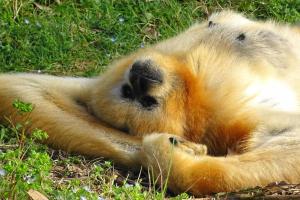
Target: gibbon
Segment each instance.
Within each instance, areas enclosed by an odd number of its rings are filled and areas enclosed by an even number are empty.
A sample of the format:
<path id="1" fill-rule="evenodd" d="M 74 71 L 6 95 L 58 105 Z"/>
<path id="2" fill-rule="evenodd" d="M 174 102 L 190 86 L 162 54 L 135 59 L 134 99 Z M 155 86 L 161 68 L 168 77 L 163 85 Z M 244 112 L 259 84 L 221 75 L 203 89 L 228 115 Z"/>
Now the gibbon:
<path id="1" fill-rule="evenodd" d="M 139 166 L 149 167 L 161 182 L 167 181 L 170 189 L 176 192 L 188 192 L 194 195 L 198 195 L 224 191 L 232 191 L 255 186 L 263 186 L 274 181 L 300 183 L 300 27 L 280 24 L 270 21 L 262 22 L 249 20 L 240 14 L 230 11 L 223 11 L 214 14 L 206 21 L 194 25 L 179 35 L 135 52 L 112 63 L 106 72 L 95 78 L 77 78 L 30 74 L 0 74 L 0 114 L 2 121 L 8 116 L 15 120 L 21 120 L 22 116 L 16 115 L 11 103 L 16 99 L 32 103 L 35 107 L 31 115 L 31 129 L 38 128 L 45 130 L 50 137 L 44 142 L 53 147 L 80 154 L 110 158 L 116 162 L 130 167 Z"/>

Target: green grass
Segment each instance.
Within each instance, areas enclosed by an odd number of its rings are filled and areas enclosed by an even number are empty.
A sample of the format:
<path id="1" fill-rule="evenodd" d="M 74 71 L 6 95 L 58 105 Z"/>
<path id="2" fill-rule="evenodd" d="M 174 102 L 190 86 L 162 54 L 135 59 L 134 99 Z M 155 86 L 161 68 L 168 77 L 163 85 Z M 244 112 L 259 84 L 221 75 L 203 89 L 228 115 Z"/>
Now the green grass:
<path id="1" fill-rule="evenodd" d="M 300 21 L 300 0 L 256 0 L 252 1 L 224 0 L 205 0 L 201 1 L 191 0 L 178 1 L 172 0 L 138 0 L 60 0 L 0 0 L 0 72 L 37 72 L 61 75 L 84 76 L 94 76 L 102 72 L 113 59 L 130 52 L 176 34 L 195 22 L 204 19 L 212 12 L 223 9 L 232 9 L 243 12 L 249 17 L 261 19 L 271 18 L 277 21 L 293 23 Z M 26 199 L 28 189 L 34 189 L 44 194 L 50 199 L 96 199 L 100 197 L 118 199 L 163 199 L 165 193 L 152 186 L 148 187 L 145 178 L 135 178 L 139 175 L 128 175 L 121 170 L 117 170 L 111 162 L 99 160 L 87 160 L 83 157 L 52 150 L 35 142 L 45 136 L 42 130 L 36 130 L 32 137 L 27 138 L 23 135 L 28 122 L 24 121 L 17 124 L 10 123 L 5 126 L 0 126 L 0 199 Z M 26 114 L 31 108 L 19 102 L 15 102 L 14 107 Z M 187 198 L 186 194 L 176 197 L 180 199 Z"/>
<path id="2" fill-rule="evenodd" d="M 196 21 L 204 18 L 211 12 L 225 8 L 232 8 L 243 12 L 250 16 L 264 19 L 271 18 L 280 21 L 294 22 L 300 19 L 300 0 L 295 0 L 231 1 L 224 0 L 218 1 L 211 0 L 203 1 L 194 1 L 190 0 L 184 1 L 167 0 L 163 1 L 133 1 L 91 0 L 65 0 L 59 4 L 52 0 L 27 1 L 7 0 L 0 0 L 0 57 L 1 71 L 28 71 L 41 70 L 48 73 L 59 74 L 82 75 L 86 76 L 95 75 L 102 71 L 112 59 L 149 44 L 174 35 Z"/>

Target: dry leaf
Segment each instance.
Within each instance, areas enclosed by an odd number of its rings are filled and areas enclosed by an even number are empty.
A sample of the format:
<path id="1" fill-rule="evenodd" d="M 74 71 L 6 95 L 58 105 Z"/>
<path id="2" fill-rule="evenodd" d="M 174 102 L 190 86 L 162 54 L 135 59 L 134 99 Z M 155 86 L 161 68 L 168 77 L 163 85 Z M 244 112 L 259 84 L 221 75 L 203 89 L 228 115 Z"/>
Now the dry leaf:
<path id="1" fill-rule="evenodd" d="M 26 193 L 30 196 L 30 198 L 33 200 L 48 200 L 48 198 L 39 192 L 35 190 L 31 189 Z"/>
<path id="2" fill-rule="evenodd" d="M 34 3 L 34 4 L 38 9 L 46 11 L 51 11 L 51 8 L 50 8 L 46 6 L 44 6 L 35 2 Z"/>

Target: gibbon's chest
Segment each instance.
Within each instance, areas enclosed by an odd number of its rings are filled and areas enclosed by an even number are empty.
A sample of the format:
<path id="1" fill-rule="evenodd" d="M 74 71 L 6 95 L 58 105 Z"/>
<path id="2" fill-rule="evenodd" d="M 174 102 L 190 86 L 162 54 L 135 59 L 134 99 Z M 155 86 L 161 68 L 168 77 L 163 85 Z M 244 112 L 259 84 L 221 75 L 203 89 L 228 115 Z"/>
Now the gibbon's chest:
<path id="1" fill-rule="evenodd" d="M 299 100 L 296 91 L 288 84 L 280 80 L 274 80 L 256 81 L 249 85 L 244 92 L 245 97 L 250 99 L 249 106 L 253 107 L 260 108 L 270 109 L 276 111 L 295 112 L 299 111 Z"/>

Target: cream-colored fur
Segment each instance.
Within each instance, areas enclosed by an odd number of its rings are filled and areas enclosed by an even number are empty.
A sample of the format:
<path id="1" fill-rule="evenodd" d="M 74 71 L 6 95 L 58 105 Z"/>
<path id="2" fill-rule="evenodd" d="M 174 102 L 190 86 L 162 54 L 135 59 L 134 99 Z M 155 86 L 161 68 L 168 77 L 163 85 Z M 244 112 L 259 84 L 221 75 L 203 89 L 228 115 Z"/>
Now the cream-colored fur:
<path id="1" fill-rule="evenodd" d="M 16 115 L 11 105 L 15 99 L 33 103 L 35 108 L 31 115 L 33 129 L 37 127 L 48 131 L 49 139 L 45 142 L 55 147 L 70 151 L 93 156 L 103 156 L 128 166 L 140 166 L 151 167 L 155 175 L 162 182 L 168 180 L 168 185 L 173 191 L 180 192 L 188 191 L 196 195 L 224 191 L 231 191 L 258 185 L 262 186 L 274 181 L 300 182 L 300 72 L 300 33 L 298 28 L 269 22 L 256 22 L 230 11 L 213 14 L 207 21 L 197 24 L 175 37 L 159 43 L 146 49 L 138 51 L 113 63 L 107 72 L 97 78 L 74 78 L 27 74 L 0 74 L 0 116 L 10 116 L 16 120 L 20 120 L 20 116 Z M 122 87 L 127 84 L 131 87 L 129 78 L 132 65 L 138 62 L 151 64 L 151 68 L 162 75 L 162 82 L 152 84 L 146 95 L 156 99 L 156 106 L 147 110 L 139 100 L 131 100 L 122 97 Z"/>

